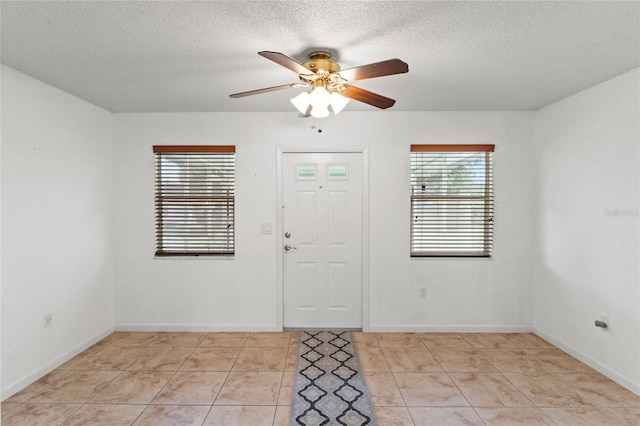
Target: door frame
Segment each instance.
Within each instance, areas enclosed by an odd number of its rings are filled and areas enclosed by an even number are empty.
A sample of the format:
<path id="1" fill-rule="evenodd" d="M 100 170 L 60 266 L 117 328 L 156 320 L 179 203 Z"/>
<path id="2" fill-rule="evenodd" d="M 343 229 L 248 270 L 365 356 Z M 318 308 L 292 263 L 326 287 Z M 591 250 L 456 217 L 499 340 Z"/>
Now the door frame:
<path id="1" fill-rule="evenodd" d="M 277 156 L 276 165 L 277 169 L 276 216 L 276 280 L 277 284 L 276 309 L 277 313 L 276 324 L 278 329 L 283 330 L 284 308 L 284 259 L 282 247 L 284 243 L 283 205 L 283 162 L 283 155 L 288 154 L 321 153 L 353 153 L 360 154 L 362 159 L 362 202 L 361 276 L 362 284 L 361 299 L 361 321 L 363 331 L 369 331 L 369 154 L 368 147 L 285 147 L 277 147 Z"/>

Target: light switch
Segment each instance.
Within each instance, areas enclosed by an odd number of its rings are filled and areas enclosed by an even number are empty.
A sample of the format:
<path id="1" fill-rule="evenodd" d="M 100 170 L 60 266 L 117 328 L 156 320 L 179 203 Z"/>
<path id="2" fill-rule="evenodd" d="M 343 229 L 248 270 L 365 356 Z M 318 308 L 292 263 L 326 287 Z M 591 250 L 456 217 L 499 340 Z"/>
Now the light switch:
<path id="1" fill-rule="evenodd" d="M 268 234 L 272 234 L 272 227 L 271 223 L 261 223 L 260 228 L 260 233 L 263 234 L 267 235 Z"/>

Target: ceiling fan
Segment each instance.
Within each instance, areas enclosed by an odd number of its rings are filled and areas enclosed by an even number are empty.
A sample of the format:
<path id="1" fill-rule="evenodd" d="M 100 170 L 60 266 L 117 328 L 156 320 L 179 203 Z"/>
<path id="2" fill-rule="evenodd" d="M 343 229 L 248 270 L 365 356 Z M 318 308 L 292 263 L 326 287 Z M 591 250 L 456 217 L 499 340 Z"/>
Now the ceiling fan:
<path id="1" fill-rule="evenodd" d="M 301 64 L 279 52 L 262 51 L 258 54 L 298 74 L 300 82 L 287 84 L 231 94 L 230 98 L 238 98 L 291 88 L 311 87 L 311 91 L 305 91 L 290 100 L 299 111 L 301 115 L 306 117 L 311 116 L 319 118 L 323 118 L 329 115 L 329 105 L 335 114 L 339 113 L 346 105 L 350 98 L 383 109 L 389 108 L 395 104 L 395 100 L 354 86 L 348 83 L 355 81 L 408 72 L 408 64 L 396 58 L 342 70 L 338 64 L 332 60 L 330 53 L 325 51 L 313 51 L 308 56 L 308 61 Z"/>

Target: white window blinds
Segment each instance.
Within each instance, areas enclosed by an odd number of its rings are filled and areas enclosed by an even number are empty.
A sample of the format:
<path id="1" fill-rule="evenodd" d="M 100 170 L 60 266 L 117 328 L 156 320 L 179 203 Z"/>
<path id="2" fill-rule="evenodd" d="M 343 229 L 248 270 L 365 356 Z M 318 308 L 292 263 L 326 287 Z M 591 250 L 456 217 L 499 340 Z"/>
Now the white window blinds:
<path id="1" fill-rule="evenodd" d="M 411 145 L 411 256 L 416 257 L 438 256 L 443 257 L 490 257 L 493 245 L 494 211 L 492 154 L 494 150 L 494 145 Z"/>
<path id="2" fill-rule="evenodd" d="M 235 146 L 154 146 L 155 160 L 155 196 L 156 256 L 234 255 L 235 173 Z"/>

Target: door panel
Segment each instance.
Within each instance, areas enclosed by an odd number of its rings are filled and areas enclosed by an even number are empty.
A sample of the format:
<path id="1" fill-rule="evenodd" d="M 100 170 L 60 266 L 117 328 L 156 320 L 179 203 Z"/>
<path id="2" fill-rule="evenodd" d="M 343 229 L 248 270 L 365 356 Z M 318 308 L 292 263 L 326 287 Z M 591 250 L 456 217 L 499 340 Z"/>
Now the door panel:
<path id="1" fill-rule="evenodd" d="M 362 324 L 362 156 L 357 153 L 284 153 L 283 158 L 283 223 L 285 234 L 283 239 L 284 251 L 284 327 L 328 327 L 359 328 Z"/>
<path id="2" fill-rule="evenodd" d="M 299 283 L 297 290 L 297 306 L 301 309 L 317 309 L 317 268 L 315 263 L 307 262 L 300 262 L 295 265 L 297 269 L 295 276 L 296 281 Z"/>
<path id="3" fill-rule="evenodd" d="M 347 200 L 346 198 L 348 194 L 344 191 L 332 191 L 328 193 L 328 209 L 329 239 L 328 244 L 331 246 L 345 246 L 347 241 L 346 224 L 348 218 L 346 217 L 348 212 L 346 207 Z"/>
<path id="4" fill-rule="evenodd" d="M 299 191 L 296 193 L 297 201 L 297 210 L 296 214 L 297 218 L 297 232 L 299 235 L 297 244 L 302 247 L 315 247 L 316 243 L 317 221 L 316 217 L 317 213 L 317 195 L 315 191 Z"/>
<path id="5" fill-rule="evenodd" d="M 332 262 L 328 264 L 329 274 L 328 286 L 329 294 L 329 310 L 342 309 L 346 309 L 348 305 L 347 301 L 348 273 L 348 264 L 344 262 Z"/>

